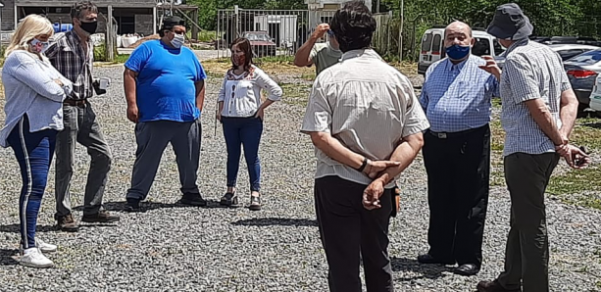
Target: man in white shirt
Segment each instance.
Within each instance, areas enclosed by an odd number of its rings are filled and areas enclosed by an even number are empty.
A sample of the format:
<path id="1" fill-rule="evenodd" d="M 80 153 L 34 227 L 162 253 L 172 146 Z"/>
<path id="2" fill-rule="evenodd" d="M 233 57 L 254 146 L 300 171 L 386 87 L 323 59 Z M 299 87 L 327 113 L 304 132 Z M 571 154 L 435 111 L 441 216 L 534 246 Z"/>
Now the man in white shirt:
<path id="1" fill-rule="evenodd" d="M 423 145 L 422 132 L 430 127 L 409 80 L 395 69 L 384 62 L 378 54 L 369 48 L 376 23 L 369 10 L 362 1 L 348 2 L 335 14 L 330 27 L 336 35 L 343 53 L 341 61 L 320 74 L 315 81 L 301 130 L 310 136 L 316 148 L 317 166 L 314 189 L 318 224 L 329 267 L 329 281 L 330 291 L 345 292 L 362 290 L 359 272 L 361 258 L 363 259 L 367 289 L 370 292 L 392 292 L 393 288 L 390 260 L 387 253 L 389 220 L 393 210 L 393 197 L 394 181 L 414 159 Z"/>

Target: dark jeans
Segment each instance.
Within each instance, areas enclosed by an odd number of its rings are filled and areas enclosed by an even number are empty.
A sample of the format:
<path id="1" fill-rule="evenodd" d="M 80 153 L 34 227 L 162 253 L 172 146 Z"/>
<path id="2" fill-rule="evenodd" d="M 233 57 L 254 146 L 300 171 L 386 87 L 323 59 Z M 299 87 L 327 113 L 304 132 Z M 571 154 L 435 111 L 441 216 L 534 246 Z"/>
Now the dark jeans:
<path id="1" fill-rule="evenodd" d="M 53 130 L 44 130 L 32 133 L 29 130 L 29 123 L 27 117 L 23 117 L 11 132 L 7 140 L 14 152 L 20 167 L 23 185 L 21 191 L 19 203 L 20 227 L 23 248 L 26 249 L 35 247 L 35 236 L 38 212 L 40 208 L 43 195 L 46 187 L 48 174 L 54 152 L 56 140 L 57 131 Z"/>
<path id="2" fill-rule="evenodd" d="M 369 211 L 362 206 L 362 195 L 367 186 L 348 181 L 336 176 L 329 176 L 322 178 L 316 179 L 314 191 L 317 217 L 321 238 L 329 267 L 328 281 L 331 292 L 361 292 L 362 287 L 359 275 L 361 258 L 363 262 L 367 289 L 368 292 L 390 292 L 394 290 L 392 279 L 392 272 L 387 250 L 389 242 L 388 235 L 389 221 L 392 209 L 392 189 L 386 189 L 380 200 L 382 208 Z"/>
<path id="3" fill-rule="evenodd" d="M 143 122 L 138 123 L 135 128 L 136 142 L 137 142 L 136 159 L 133 167 L 131 183 L 131 187 L 128 191 L 126 197 L 131 199 L 144 200 L 147 196 L 154 181 L 164 150 L 170 142 L 176 155 L 176 161 L 178 168 L 182 193 L 189 193 L 198 194 L 200 193 L 197 183 L 197 173 L 199 165 L 202 129 L 200 119 L 195 121 L 189 122 L 159 121 Z"/>
<path id="4" fill-rule="evenodd" d="M 511 290 L 519 290 L 521 285 L 523 292 L 549 292 L 548 267 L 549 254 L 548 249 L 548 239 L 546 223 L 546 213 L 544 199 L 545 191 L 553 171 L 557 165 L 560 157 L 555 153 L 549 153 L 534 155 L 523 153 L 515 153 L 504 158 L 505 179 L 510 193 L 511 205 L 510 229 L 506 248 L 504 272 L 499 275 L 498 282 L 505 288 Z"/>
<path id="5" fill-rule="evenodd" d="M 440 138 L 429 132 L 424 135 L 425 143 L 423 149 L 424 161 L 428 176 L 428 199 L 430 210 L 430 222 L 428 234 L 428 240 L 430 247 L 429 254 L 435 258 L 445 262 L 456 262 L 460 264 L 475 264 L 480 266 L 482 262 L 482 247 L 485 219 L 489 194 L 490 152 L 490 129 L 487 125 L 478 129 L 449 136 L 445 138 Z"/>
<path id="6" fill-rule="evenodd" d="M 87 148 L 87 152 L 91 159 L 84 195 L 84 209 L 83 213 L 91 215 L 97 214 L 102 208 L 102 201 L 111 165 L 112 155 L 110 149 L 103 136 L 95 114 L 90 103 L 87 103 L 84 107 L 63 105 L 63 114 L 64 130 L 60 131 L 57 136 L 56 151 L 56 173 L 55 177 L 56 181 L 55 194 L 57 207 L 56 216 L 65 216 L 71 213 L 70 192 L 70 185 L 73 174 L 73 169 L 75 161 L 75 151 L 77 142 Z"/>
<path id="7" fill-rule="evenodd" d="M 250 118 L 238 118 L 222 117 L 221 121 L 223 125 L 224 136 L 225 138 L 228 156 L 227 161 L 227 187 L 235 187 L 236 185 L 241 153 L 241 146 L 244 146 L 244 154 L 248 170 L 250 182 L 250 187 L 251 191 L 260 191 L 260 162 L 258 154 L 263 127 L 263 123 L 261 119 L 252 117 Z"/>

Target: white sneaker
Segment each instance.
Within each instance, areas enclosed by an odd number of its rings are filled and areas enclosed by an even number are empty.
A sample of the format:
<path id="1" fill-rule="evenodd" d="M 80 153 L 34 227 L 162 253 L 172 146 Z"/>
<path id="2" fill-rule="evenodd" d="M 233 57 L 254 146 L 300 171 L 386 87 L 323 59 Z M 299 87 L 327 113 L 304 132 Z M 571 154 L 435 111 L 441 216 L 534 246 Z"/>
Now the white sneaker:
<path id="1" fill-rule="evenodd" d="M 36 247 L 40 249 L 41 252 L 45 253 L 49 253 L 56 252 L 58 247 L 55 245 L 54 245 L 47 243 L 36 237 L 35 240 Z"/>
<path id="2" fill-rule="evenodd" d="M 24 254 L 21 257 L 19 261 L 21 265 L 29 267 L 40 268 L 48 268 L 54 265 L 52 261 L 47 258 L 42 254 L 38 248 L 31 248 L 24 250 Z"/>
<path id="3" fill-rule="evenodd" d="M 55 245 L 49 244 L 36 237 L 35 240 L 36 247 L 42 252 L 45 253 L 49 253 L 56 252 L 58 247 Z M 20 254 L 23 255 L 24 253 L 23 246 L 24 245 L 20 244 L 19 249 Z"/>

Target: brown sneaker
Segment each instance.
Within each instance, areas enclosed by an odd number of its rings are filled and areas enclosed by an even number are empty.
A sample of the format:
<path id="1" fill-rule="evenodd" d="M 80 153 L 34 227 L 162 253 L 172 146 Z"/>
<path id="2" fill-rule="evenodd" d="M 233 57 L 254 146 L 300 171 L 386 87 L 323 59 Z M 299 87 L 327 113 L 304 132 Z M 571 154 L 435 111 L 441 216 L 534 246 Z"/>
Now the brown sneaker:
<path id="1" fill-rule="evenodd" d="M 120 220 L 120 216 L 110 215 L 109 211 L 102 210 L 95 214 L 84 214 L 82 218 L 83 223 L 84 222 L 93 223 L 109 223 L 116 222 Z"/>
<path id="2" fill-rule="evenodd" d="M 479 282 L 477 286 L 477 290 L 480 292 L 519 292 L 522 290 L 520 289 L 510 290 L 506 289 L 499 284 L 498 281 L 494 280 L 496 281 L 483 281 Z"/>
<path id="3" fill-rule="evenodd" d="M 76 232 L 80 229 L 78 225 L 75 221 L 72 214 L 67 214 L 69 215 L 61 216 L 56 216 L 55 214 L 55 218 L 57 221 L 57 225 L 58 229 L 63 231 L 70 232 Z"/>

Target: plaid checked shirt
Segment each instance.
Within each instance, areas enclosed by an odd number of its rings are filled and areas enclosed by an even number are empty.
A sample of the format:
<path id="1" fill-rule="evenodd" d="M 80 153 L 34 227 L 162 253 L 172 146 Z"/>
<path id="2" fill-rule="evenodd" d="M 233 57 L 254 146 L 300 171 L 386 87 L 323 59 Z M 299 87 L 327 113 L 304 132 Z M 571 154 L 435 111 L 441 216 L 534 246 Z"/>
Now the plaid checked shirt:
<path id="1" fill-rule="evenodd" d="M 81 43 L 81 39 L 74 31 L 70 31 L 63 34 L 59 34 L 55 35 L 51 44 L 45 52 L 45 54 L 50 60 L 53 66 L 64 76 L 68 79 L 73 82 L 73 93 L 67 98 L 79 100 L 89 98 L 93 96 L 92 76 L 93 52 L 93 44 L 89 40 L 87 46 L 87 55 Z"/>
<path id="2" fill-rule="evenodd" d="M 467 60 L 455 65 L 447 58 L 431 65 L 426 73 L 421 95 L 420 102 L 426 113 L 431 126 L 431 130 L 435 132 L 458 132 L 481 127 L 490 122 L 492 96 L 498 96 L 498 83 L 496 78 L 478 67 L 486 63 L 482 58 L 475 56 L 470 56 Z"/>
<path id="3" fill-rule="evenodd" d="M 563 92 L 572 88 L 562 62 L 561 57 L 547 46 L 526 39 L 517 42 L 510 46 L 505 53 L 506 59 L 501 77 L 500 88 L 502 103 L 501 121 L 506 133 L 504 149 L 504 157 L 518 152 L 530 154 L 540 154 L 550 152 L 555 152 L 555 145 L 551 140 L 541 129 L 533 118 L 524 102 L 534 99 L 541 99 L 546 104 L 556 123 L 557 127 L 561 128 L 562 122 L 560 117 L 561 101 L 561 96 Z"/>

